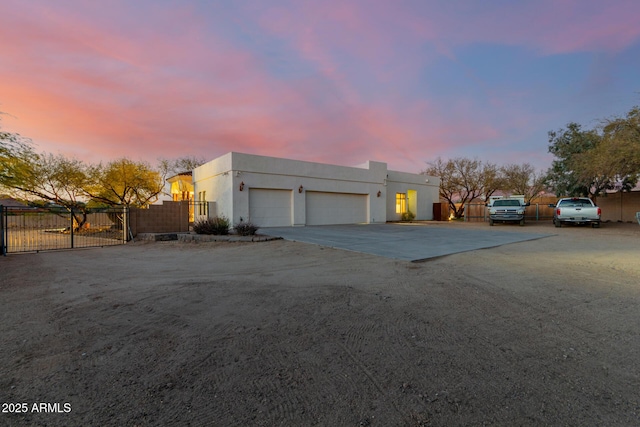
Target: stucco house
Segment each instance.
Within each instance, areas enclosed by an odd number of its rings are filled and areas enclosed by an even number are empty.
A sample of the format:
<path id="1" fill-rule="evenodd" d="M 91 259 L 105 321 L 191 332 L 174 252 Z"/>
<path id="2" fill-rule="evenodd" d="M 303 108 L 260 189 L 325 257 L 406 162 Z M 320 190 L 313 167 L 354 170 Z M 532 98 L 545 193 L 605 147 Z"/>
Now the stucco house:
<path id="1" fill-rule="evenodd" d="M 177 174 L 167 179 L 167 181 L 170 185 L 170 192 L 173 201 L 188 201 L 193 200 L 194 196 L 194 190 L 192 180 L 192 171 L 188 171 Z"/>
<path id="2" fill-rule="evenodd" d="M 251 222 L 261 227 L 367 223 L 381 223 L 402 219 L 402 214 L 408 212 L 414 214 L 416 220 L 433 220 L 433 204 L 439 201 L 439 178 L 416 174 L 388 170 L 386 163 L 370 161 L 358 167 L 350 167 L 230 152 L 192 170 L 195 202 L 208 202 L 208 216 L 222 215 L 230 219 L 233 224 L 243 221 Z M 196 219 L 204 212 L 196 212 Z"/>

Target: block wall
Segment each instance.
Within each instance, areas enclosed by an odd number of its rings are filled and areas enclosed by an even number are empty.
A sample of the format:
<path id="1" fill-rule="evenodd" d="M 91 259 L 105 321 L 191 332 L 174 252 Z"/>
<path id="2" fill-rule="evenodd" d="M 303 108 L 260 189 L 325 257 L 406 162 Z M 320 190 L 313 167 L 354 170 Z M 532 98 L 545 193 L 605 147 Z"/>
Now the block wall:
<path id="1" fill-rule="evenodd" d="M 189 232 L 189 201 L 182 202 L 164 201 L 162 205 L 151 205 L 147 208 L 131 208 L 129 221 L 133 237 L 140 233 L 148 233 Z"/>

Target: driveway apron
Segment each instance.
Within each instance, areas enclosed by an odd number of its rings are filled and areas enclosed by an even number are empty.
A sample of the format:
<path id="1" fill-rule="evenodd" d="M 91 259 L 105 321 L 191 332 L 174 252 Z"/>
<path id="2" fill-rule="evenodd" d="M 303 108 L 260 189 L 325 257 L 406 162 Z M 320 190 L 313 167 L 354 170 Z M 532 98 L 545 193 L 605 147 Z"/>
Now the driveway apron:
<path id="1" fill-rule="evenodd" d="M 396 259 L 416 262 L 457 253 L 493 247 L 551 236 L 551 234 L 539 234 L 511 231 L 504 231 L 494 228 L 485 230 L 452 228 L 440 225 L 371 224 L 357 224 L 355 225 L 342 225 L 265 228 L 261 230 L 264 234 L 281 237 L 286 240 L 295 241 L 370 254 Z"/>

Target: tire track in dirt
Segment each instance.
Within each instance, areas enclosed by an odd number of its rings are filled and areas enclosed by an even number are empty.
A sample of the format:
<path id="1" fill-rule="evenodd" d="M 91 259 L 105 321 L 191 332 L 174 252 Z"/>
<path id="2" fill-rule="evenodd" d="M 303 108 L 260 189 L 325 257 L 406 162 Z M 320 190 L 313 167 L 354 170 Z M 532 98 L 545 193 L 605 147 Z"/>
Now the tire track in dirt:
<path id="1" fill-rule="evenodd" d="M 340 346 L 347 355 L 355 364 L 358 370 L 365 375 L 369 382 L 371 382 L 378 391 L 382 396 L 386 396 L 388 394 L 387 391 L 378 380 L 376 375 L 375 375 L 370 371 L 365 363 L 360 359 L 345 345 Z M 395 411 L 408 425 L 409 421 L 405 416 L 405 415 L 398 407 L 394 399 L 390 398 L 388 400 Z"/>

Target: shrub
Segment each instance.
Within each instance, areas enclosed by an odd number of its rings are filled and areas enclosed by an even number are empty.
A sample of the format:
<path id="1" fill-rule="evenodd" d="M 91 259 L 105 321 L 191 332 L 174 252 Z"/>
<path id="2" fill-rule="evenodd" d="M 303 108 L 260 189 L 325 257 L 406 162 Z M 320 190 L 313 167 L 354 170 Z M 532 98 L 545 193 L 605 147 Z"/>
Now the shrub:
<path id="1" fill-rule="evenodd" d="M 402 221 L 411 221 L 415 219 L 415 213 L 414 215 L 411 211 L 407 211 L 407 212 L 402 213 Z"/>
<path id="2" fill-rule="evenodd" d="M 241 222 L 237 224 L 234 227 L 238 235 L 244 236 L 255 235 L 259 227 L 255 225 L 250 222 Z"/>
<path id="3" fill-rule="evenodd" d="M 194 224 L 193 229 L 197 234 L 220 235 L 225 235 L 229 234 L 229 228 L 230 224 L 228 219 L 223 216 L 219 217 L 217 216 L 212 218 L 202 219 L 197 220 Z"/>

